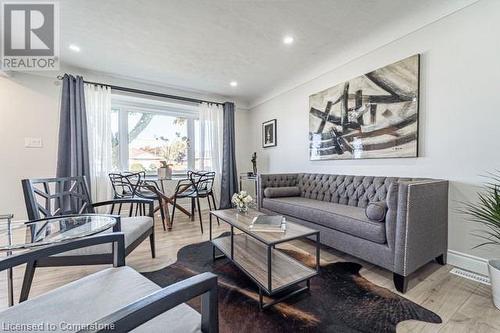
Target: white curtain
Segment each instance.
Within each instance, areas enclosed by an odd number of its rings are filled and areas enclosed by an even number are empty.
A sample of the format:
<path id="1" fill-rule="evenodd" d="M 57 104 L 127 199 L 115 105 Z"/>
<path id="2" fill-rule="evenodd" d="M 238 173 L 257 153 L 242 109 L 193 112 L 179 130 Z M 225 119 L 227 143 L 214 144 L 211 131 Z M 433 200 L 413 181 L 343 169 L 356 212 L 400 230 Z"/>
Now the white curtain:
<path id="1" fill-rule="evenodd" d="M 220 198 L 220 183 L 222 160 L 223 126 L 223 106 L 214 104 L 202 103 L 199 106 L 199 131 L 195 134 L 199 139 L 200 145 L 198 154 L 199 158 L 196 168 L 205 171 L 214 171 L 216 175 L 214 187 L 214 191 L 217 198 Z"/>
<path id="2" fill-rule="evenodd" d="M 112 169 L 112 159 L 111 106 L 111 89 L 108 87 L 89 84 L 85 84 L 84 88 L 87 120 L 89 148 L 90 177 L 89 181 L 91 189 L 91 195 L 94 202 L 104 201 L 112 198 L 112 192 L 108 174 Z"/>

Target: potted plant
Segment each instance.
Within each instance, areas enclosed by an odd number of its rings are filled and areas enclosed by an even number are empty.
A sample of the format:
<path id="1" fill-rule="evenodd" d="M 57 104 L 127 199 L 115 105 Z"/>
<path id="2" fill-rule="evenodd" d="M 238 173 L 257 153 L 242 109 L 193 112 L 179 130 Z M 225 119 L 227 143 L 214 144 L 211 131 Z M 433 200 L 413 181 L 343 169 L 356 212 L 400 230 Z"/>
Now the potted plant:
<path id="1" fill-rule="evenodd" d="M 159 162 L 161 166 L 158 169 L 158 178 L 161 179 L 170 179 L 172 176 L 173 168 L 173 164 L 170 164 L 165 160 Z"/>
<path id="2" fill-rule="evenodd" d="M 484 241 L 473 248 L 489 245 L 500 246 L 500 174 L 490 174 L 488 177 L 489 181 L 484 185 L 484 191 L 478 194 L 478 203 L 465 203 L 462 212 L 468 216 L 468 220 L 482 225 L 486 228 L 475 235 Z M 493 301 L 496 307 L 500 310 L 500 260 L 488 260 L 488 266 L 492 290 Z"/>
<path id="3" fill-rule="evenodd" d="M 190 143 L 188 138 L 185 136 L 183 136 L 178 132 L 175 133 L 175 138 L 171 140 L 171 139 L 163 137 L 159 137 L 156 139 L 162 142 L 160 149 L 159 155 L 164 159 L 160 161 L 160 168 L 158 168 L 158 177 L 161 179 L 170 179 L 172 176 L 174 162 L 180 164 L 185 160 Z"/>

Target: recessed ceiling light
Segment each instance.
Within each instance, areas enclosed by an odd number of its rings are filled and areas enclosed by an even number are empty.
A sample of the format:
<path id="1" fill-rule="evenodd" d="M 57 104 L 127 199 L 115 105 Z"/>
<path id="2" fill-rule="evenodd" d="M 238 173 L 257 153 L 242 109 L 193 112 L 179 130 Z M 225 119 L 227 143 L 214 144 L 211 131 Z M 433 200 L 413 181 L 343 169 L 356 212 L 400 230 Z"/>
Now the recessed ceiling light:
<path id="1" fill-rule="evenodd" d="M 69 47 L 69 49 L 75 52 L 79 52 L 81 51 L 80 47 L 74 44 L 70 44 Z"/>
<path id="2" fill-rule="evenodd" d="M 291 36 L 285 36 L 283 39 L 283 43 L 287 45 L 289 45 L 293 43 L 294 42 L 294 38 Z"/>
<path id="3" fill-rule="evenodd" d="M 230 84 L 230 86 L 235 87 L 238 85 L 237 81 L 231 81 Z"/>

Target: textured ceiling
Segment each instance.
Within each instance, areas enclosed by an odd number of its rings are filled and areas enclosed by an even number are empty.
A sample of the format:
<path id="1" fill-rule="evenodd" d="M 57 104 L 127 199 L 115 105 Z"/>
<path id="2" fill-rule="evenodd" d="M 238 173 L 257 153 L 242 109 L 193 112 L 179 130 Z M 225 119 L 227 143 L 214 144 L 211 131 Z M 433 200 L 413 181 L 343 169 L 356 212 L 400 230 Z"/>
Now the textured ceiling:
<path id="1" fill-rule="evenodd" d="M 153 0 L 143 1 L 121 0 L 65 0 L 61 2 L 61 62 L 74 66 L 133 79 L 229 96 L 251 103 L 294 76 L 330 59 L 340 52 L 344 53 L 371 38 L 383 35 L 392 38 L 396 38 L 476 1 L 470 0 L 304 0 L 247 1 L 239 0 Z M 290 46 L 283 45 L 282 39 L 285 34 L 294 35 L 295 43 Z M 74 53 L 67 48 L 71 42 L 81 47 L 81 53 Z M 235 88 L 228 86 L 232 79 L 240 84 Z"/>

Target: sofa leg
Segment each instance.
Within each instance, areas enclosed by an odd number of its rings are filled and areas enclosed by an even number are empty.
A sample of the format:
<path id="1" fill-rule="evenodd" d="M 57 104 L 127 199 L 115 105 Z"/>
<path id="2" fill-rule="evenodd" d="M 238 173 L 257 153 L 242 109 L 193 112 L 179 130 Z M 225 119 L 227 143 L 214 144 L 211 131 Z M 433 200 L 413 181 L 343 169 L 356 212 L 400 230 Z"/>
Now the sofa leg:
<path id="1" fill-rule="evenodd" d="M 435 258 L 436 262 L 441 265 L 446 265 L 446 260 L 444 256 L 444 254 L 441 255 Z"/>
<path id="2" fill-rule="evenodd" d="M 402 293 L 405 293 L 407 289 L 408 283 L 408 276 L 403 276 L 396 273 L 393 273 L 393 279 L 396 290 Z"/>

